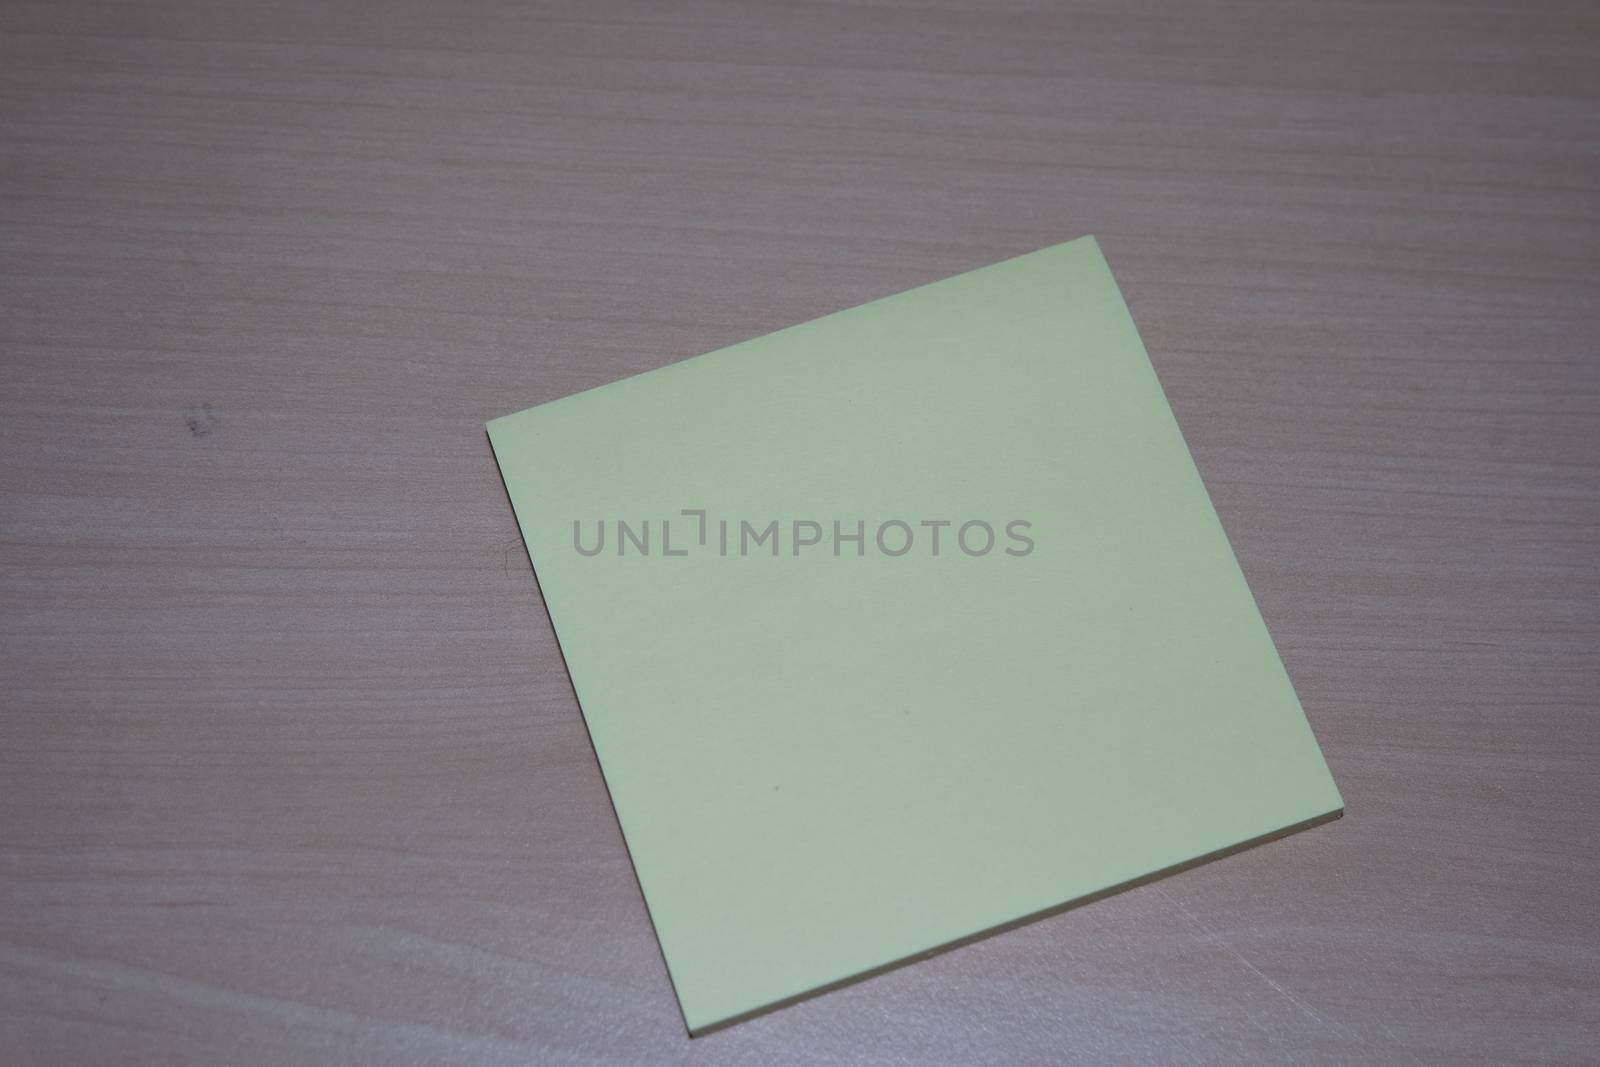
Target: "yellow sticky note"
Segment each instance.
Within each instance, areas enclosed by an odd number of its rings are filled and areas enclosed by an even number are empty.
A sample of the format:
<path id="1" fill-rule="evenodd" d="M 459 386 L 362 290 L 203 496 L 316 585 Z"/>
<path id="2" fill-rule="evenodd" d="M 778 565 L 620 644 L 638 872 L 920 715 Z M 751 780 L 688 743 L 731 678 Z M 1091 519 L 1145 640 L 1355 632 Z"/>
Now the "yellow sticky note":
<path id="1" fill-rule="evenodd" d="M 690 1032 L 714 1026 L 1001 925 L 1339 811 L 1342 803 L 1098 246 L 1087 238 L 1013 259 L 490 422 L 495 449 Z"/>

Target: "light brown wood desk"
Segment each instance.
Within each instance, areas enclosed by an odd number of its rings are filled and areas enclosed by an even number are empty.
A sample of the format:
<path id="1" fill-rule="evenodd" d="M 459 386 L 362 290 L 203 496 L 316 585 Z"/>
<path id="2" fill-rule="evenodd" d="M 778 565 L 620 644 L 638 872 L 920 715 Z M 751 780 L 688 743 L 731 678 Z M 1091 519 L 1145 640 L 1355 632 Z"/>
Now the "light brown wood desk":
<path id="1" fill-rule="evenodd" d="M 0 1063 L 1348 1063 L 1594 1062 L 1600 1040 L 1600 10 L 1590 3 L 562 3 L 33 3 L 0 5 Z M 485 419 L 1090 231 L 1099 236 L 1348 803 L 1346 819 L 925 961 L 708 1037 L 688 1041 L 483 431 Z"/>

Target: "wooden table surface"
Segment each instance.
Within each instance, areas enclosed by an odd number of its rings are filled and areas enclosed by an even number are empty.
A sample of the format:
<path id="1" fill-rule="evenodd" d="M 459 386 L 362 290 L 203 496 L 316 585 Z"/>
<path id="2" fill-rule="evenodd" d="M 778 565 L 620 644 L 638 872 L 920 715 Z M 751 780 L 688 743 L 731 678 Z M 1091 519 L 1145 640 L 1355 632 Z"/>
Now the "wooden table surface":
<path id="1" fill-rule="evenodd" d="M 33 3 L 0 9 L 0 1063 L 685 1064 L 1595 1062 L 1600 1036 L 1600 11 L 1591 3 L 735 3 Z M 489 418 L 1089 231 L 1099 235 L 1348 803 L 1344 820 L 1033 924 L 700 1039 L 688 1040 L 481 424 Z"/>

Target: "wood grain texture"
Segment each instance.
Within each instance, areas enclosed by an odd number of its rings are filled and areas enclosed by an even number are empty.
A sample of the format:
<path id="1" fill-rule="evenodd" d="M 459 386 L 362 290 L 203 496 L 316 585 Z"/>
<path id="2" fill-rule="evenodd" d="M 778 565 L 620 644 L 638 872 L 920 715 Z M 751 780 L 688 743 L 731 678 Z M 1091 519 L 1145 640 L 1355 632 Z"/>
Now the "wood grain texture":
<path id="1" fill-rule="evenodd" d="M 1593 1062 L 1600 1030 L 1600 14 L 1592 3 L 688 3 L 38 3 L 0 6 L 0 1060 L 30 1063 L 1356 1063 Z M 485 419 L 1090 231 L 1099 235 L 1350 808 L 1345 820 L 1092 904 L 696 1041 L 688 1041 L 481 425 Z"/>

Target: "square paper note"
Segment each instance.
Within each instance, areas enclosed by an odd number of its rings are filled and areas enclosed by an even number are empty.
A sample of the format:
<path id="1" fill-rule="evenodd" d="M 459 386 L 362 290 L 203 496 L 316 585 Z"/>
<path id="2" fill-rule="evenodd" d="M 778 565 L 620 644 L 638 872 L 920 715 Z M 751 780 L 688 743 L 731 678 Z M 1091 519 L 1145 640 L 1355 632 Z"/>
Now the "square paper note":
<path id="1" fill-rule="evenodd" d="M 1341 801 L 1097 244 L 1082 238 L 490 422 L 491 438 L 691 1033 L 1039 912 L 1339 811 Z"/>

